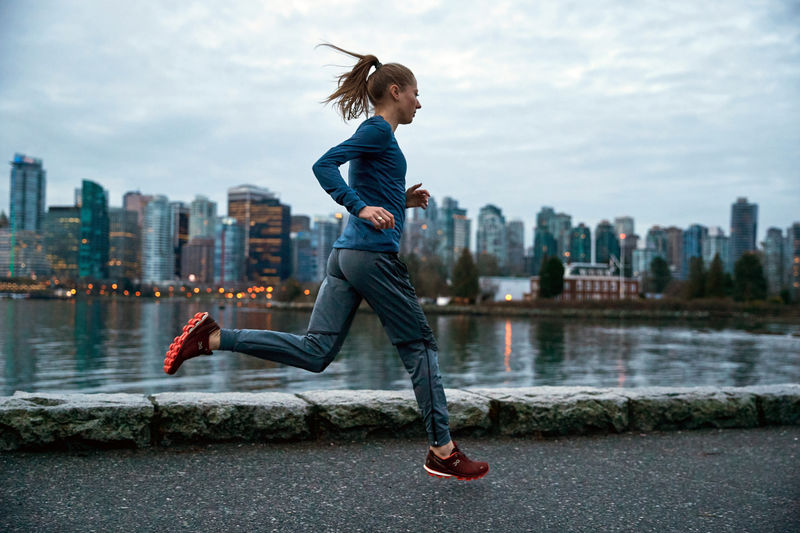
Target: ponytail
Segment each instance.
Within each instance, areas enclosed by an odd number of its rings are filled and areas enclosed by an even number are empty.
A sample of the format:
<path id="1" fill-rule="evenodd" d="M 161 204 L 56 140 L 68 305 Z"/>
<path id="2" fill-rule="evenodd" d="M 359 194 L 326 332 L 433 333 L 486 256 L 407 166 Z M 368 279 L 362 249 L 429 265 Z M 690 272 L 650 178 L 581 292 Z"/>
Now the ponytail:
<path id="1" fill-rule="evenodd" d="M 327 43 L 317 46 L 325 46 L 356 58 L 357 62 L 351 70 L 338 76 L 338 85 L 336 90 L 322 102 L 325 103 L 335 102 L 339 112 L 344 120 L 354 119 L 362 115 L 369 116 L 370 104 L 374 107 L 384 96 L 389 86 L 395 83 L 401 90 L 415 82 L 413 73 L 406 67 L 397 63 L 381 64 L 376 56 L 357 54 Z M 374 73 L 369 74 L 371 67 L 375 67 Z"/>

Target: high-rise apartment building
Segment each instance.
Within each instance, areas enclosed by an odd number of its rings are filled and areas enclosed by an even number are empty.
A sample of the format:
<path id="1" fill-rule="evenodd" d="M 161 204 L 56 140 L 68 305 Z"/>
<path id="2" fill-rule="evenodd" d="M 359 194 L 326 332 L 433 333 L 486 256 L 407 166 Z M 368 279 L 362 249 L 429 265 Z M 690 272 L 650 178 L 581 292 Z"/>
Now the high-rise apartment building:
<path id="1" fill-rule="evenodd" d="M 180 279 L 181 271 L 182 250 L 189 240 L 189 228 L 190 208 L 186 206 L 183 202 L 170 202 L 170 209 L 172 241 L 175 259 L 174 270 L 174 276 Z"/>
<path id="2" fill-rule="evenodd" d="M 42 160 L 17 153 L 11 162 L 10 185 L 9 193 L 10 197 L 10 225 L 12 232 L 21 231 L 32 231 L 41 233 L 44 229 L 46 181 L 46 174 L 42 164 Z"/>
<path id="3" fill-rule="evenodd" d="M 504 268 L 507 258 L 506 222 L 501 209 L 494 205 L 488 204 L 480 209 L 478 216 L 477 241 L 477 254 L 488 254 L 495 257 L 500 268 Z"/>
<path id="4" fill-rule="evenodd" d="M 428 257 L 435 254 L 439 256 L 439 251 L 443 244 L 440 239 L 444 232 L 438 233 L 438 211 L 435 199 L 430 197 L 427 209 L 413 208 L 406 219 L 405 225 L 400 244 L 400 252 L 404 255 L 414 254 L 421 257 Z"/>
<path id="5" fill-rule="evenodd" d="M 634 225 L 634 219 L 628 215 L 621 217 L 616 217 L 614 221 L 614 229 L 620 245 L 620 251 L 625 267 L 626 275 L 631 275 L 633 268 L 633 252 L 637 249 L 639 237 L 635 234 Z"/>
<path id="6" fill-rule="evenodd" d="M 116 281 L 127 280 L 132 281 L 141 279 L 141 266 L 140 262 L 141 252 L 141 228 L 138 221 L 138 212 L 112 206 L 109 210 L 109 251 L 108 274 L 110 279 Z"/>
<path id="7" fill-rule="evenodd" d="M 467 217 L 467 209 L 458 207 L 458 202 L 450 197 L 444 197 L 441 205 L 438 209 L 438 215 L 436 232 L 441 244 L 438 251 L 441 258 L 448 272 L 451 272 L 455 262 L 464 249 L 470 249 L 470 238 L 471 222 Z"/>
<path id="8" fill-rule="evenodd" d="M 144 195 L 139 191 L 128 191 L 123 196 L 123 209 L 130 211 L 135 212 L 137 216 L 137 223 L 141 229 L 143 226 L 145 210 L 148 203 L 153 199 L 153 195 Z"/>
<path id="9" fill-rule="evenodd" d="M 557 213 L 551 221 L 551 232 L 555 238 L 559 256 L 563 262 L 568 262 L 572 231 L 571 216 L 564 213 Z"/>
<path id="10" fill-rule="evenodd" d="M 666 230 L 658 225 L 651 227 L 646 236 L 645 248 L 653 250 L 655 255 L 667 260 L 668 254 L 668 239 Z"/>
<path id="11" fill-rule="evenodd" d="M 748 203 L 746 198 L 740 197 L 731 207 L 730 238 L 730 262 L 733 266 L 743 254 L 749 252 L 755 252 L 757 249 L 756 245 L 757 231 L 758 205 L 753 203 Z"/>
<path id="12" fill-rule="evenodd" d="M 680 279 L 682 275 L 681 271 L 682 267 L 683 253 L 683 230 L 675 226 L 671 226 L 665 229 L 667 240 L 667 254 L 666 259 L 674 277 Z"/>
<path id="13" fill-rule="evenodd" d="M 505 263 L 507 272 L 513 276 L 521 276 L 526 274 L 525 265 L 524 222 L 520 220 L 514 220 L 507 223 L 506 228 L 506 234 L 507 254 Z"/>
<path id="14" fill-rule="evenodd" d="M 687 279 L 689 272 L 689 267 L 690 259 L 694 257 L 703 258 L 703 244 L 708 236 L 708 228 L 698 224 L 693 224 L 688 229 L 683 232 L 683 237 L 681 271 L 680 279 Z"/>
<path id="15" fill-rule="evenodd" d="M 311 236 L 311 245 L 314 251 L 315 261 L 314 276 L 313 280 L 320 281 L 325 278 L 328 258 L 333 248 L 333 244 L 341 234 L 342 230 L 343 219 L 340 213 L 325 217 L 321 216 L 315 217 Z"/>
<path id="16" fill-rule="evenodd" d="M 189 240 L 196 237 L 209 238 L 213 239 L 216 231 L 217 217 L 217 204 L 206 197 L 207 196 L 197 195 L 190 205 L 189 224 Z"/>
<path id="17" fill-rule="evenodd" d="M 591 229 L 581 222 L 578 226 L 572 229 L 571 233 L 569 249 L 569 263 L 590 263 L 592 260 L 592 248 Z"/>
<path id="18" fill-rule="evenodd" d="M 560 257 L 558 250 L 558 242 L 547 225 L 542 225 L 534 228 L 532 275 L 536 276 L 540 274 L 542 263 L 545 257 Z"/>
<path id="19" fill-rule="evenodd" d="M 244 245 L 246 232 L 244 226 L 233 217 L 221 217 L 217 223 L 216 230 L 214 260 L 214 278 L 217 283 L 235 283 L 245 280 L 245 250 Z"/>
<path id="20" fill-rule="evenodd" d="M 108 278 L 109 246 L 109 231 L 108 198 L 105 190 L 97 183 L 83 179 L 81 191 L 81 235 L 79 251 L 79 274 L 81 278 L 103 279 Z"/>
<path id="21" fill-rule="evenodd" d="M 0 229 L 0 276 L 39 278 L 50 276 L 50 267 L 45 252 L 44 236 L 38 232 L 23 230 L 12 233 L 11 227 Z"/>
<path id="22" fill-rule="evenodd" d="M 278 198 L 269 190 L 250 185 L 242 185 L 228 190 L 228 216 L 236 218 L 245 228 L 245 252 L 247 259 L 247 278 L 254 281 L 275 284 L 290 277 L 292 265 L 291 256 L 291 211 L 288 205 L 281 204 Z"/>
<path id="23" fill-rule="evenodd" d="M 791 226 L 787 230 L 785 253 L 787 264 L 786 270 L 788 279 L 787 284 L 789 288 L 792 301 L 796 302 L 800 301 L 800 222 L 796 222 Z"/>
<path id="24" fill-rule="evenodd" d="M 716 255 L 719 255 L 723 265 L 724 272 L 732 273 L 732 267 L 730 263 L 729 242 L 729 238 L 725 236 L 722 228 L 716 227 L 712 227 L 708 229 L 707 235 L 703 241 L 702 246 L 702 257 L 706 268 L 709 268 L 711 263 Z"/>
<path id="25" fill-rule="evenodd" d="M 620 247 L 619 240 L 614 228 L 609 221 L 603 220 L 598 225 L 595 231 L 595 263 L 602 264 L 608 264 L 611 260 L 611 255 L 620 261 Z"/>
<path id="26" fill-rule="evenodd" d="M 156 195 L 147 205 L 145 209 L 144 223 L 142 239 L 142 280 L 146 283 L 156 283 L 172 281 L 174 274 L 174 250 L 172 244 L 172 228 L 169 201 L 164 195 Z"/>
<path id="27" fill-rule="evenodd" d="M 189 281 L 193 283 L 211 283 L 214 279 L 215 238 L 194 237 L 183 247 L 181 266 L 181 278 Z"/>
<path id="28" fill-rule="evenodd" d="M 772 227 L 767 230 L 766 239 L 764 243 L 764 267 L 768 290 L 769 294 L 778 294 L 785 286 L 786 277 L 784 273 L 785 262 L 785 240 L 781 228 Z"/>
<path id="29" fill-rule="evenodd" d="M 76 280 L 79 276 L 79 270 L 78 266 L 81 235 L 81 209 L 76 206 L 50 206 L 45 219 L 45 244 L 46 256 L 55 277 L 61 281 Z"/>

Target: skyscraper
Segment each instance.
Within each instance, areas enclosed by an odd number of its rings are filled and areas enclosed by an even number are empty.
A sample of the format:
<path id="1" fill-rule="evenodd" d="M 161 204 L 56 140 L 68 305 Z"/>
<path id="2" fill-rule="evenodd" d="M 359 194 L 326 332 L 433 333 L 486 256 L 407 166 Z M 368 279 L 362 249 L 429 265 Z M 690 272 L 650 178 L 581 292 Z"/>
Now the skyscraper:
<path id="1" fill-rule="evenodd" d="M 76 206 L 50 206 L 45 219 L 45 245 L 46 255 L 55 277 L 60 280 L 76 280 L 79 275 L 78 263 L 81 234 L 81 209 Z"/>
<path id="2" fill-rule="evenodd" d="M 683 241 L 683 230 L 674 226 L 666 228 L 667 244 L 667 254 L 666 259 L 672 271 L 674 277 L 681 279 L 682 275 Z"/>
<path id="3" fill-rule="evenodd" d="M 244 226 L 233 217 L 220 217 L 217 222 L 216 229 L 214 260 L 214 278 L 217 283 L 235 283 L 245 279 L 245 252 L 244 245 L 246 232 Z"/>
<path id="4" fill-rule="evenodd" d="M 613 227 L 609 221 L 603 220 L 598 225 L 595 232 L 595 262 L 599 264 L 606 264 L 610 262 L 611 255 L 620 260 L 620 246 L 618 238 Z"/>
<path id="5" fill-rule="evenodd" d="M 592 259 L 591 254 L 592 254 L 591 233 L 590 229 L 584 223 L 580 223 L 578 226 L 572 229 L 569 248 L 569 263 L 590 263 Z"/>
<path id="6" fill-rule="evenodd" d="M 183 248 L 181 264 L 181 278 L 189 281 L 193 283 L 211 283 L 214 279 L 215 239 L 211 238 L 195 237 L 188 242 Z"/>
<path id="7" fill-rule="evenodd" d="M 181 267 L 182 251 L 189 239 L 189 225 L 190 209 L 182 202 L 170 202 L 170 210 L 172 237 L 172 243 L 175 257 L 174 274 L 176 278 L 180 278 L 181 272 Z"/>
<path id="8" fill-rule="evenodd" d="M 706 268 L 708 268 L 716 255 L 718 255 L 723 264 L 723 270 L 731 274 L 732 268 L 730 263 L 729 242 L 729 238 L 725 236 L 722 228 L 716 227 L 708 228 L 708 233 L 702 244 L 702 257 Z"/>
<path id="9" fill-rule="evenodd" d="M 174 250 L 172 244 L 172 232 L 169 201 L 164 195 L 157 195 L 147 204 L 145 211 L 142 244 L 142 280 L 146 283 L 157 283 L 172 280 L 174 275 Z"/>
<path id="10" fill-rule="evenodd" d="M 19 231 L 27 231 L 42 232 L 44 228 L 46 181 L 46 173 L 42 165 L 42 160 L 16 153 L 11 163 L 10 184 L 10 225 L 12 232 Z"/>
<path id="11" fill-rule="evenodd" d="M 135 212 L 137 216 L 137 223 L 140 228 L 143 226 L 145 207 L 153 199 L 153 195 L 144 195 L 139 191 L 128 191 L 123 196 L 123 209 L 130 211 Z"/>
<path id="12" fill-rule="evenodd" d="M 314 280 L 319 281 L 325 278 L 328 258 L 335 242 L 341 234 L 342 230 L 343 218 L 340 212 L 326 217 L 322 216 L 314 217 L 314 222 L 312 230 L 311 245 L 313 247 L 315 259 Z"/>
<path id="13" fill-rule="evenodd" d="M 784 248 L 785 240 L 781 228 L 772 227 L 767 230 L 767 235 L 764 244 L 764 262 L 765 276 L 767 280 L 768 292 L 771 294 L 777 294 L 784 288 L 785 284 L 784 265 L 785 267 Z"/>
<path id="14" fill-rule="evenodd" d="M 746 198 L 740 197 L 731 207 L 730 240 L 730 262 L 733 266 L 744 253 L 756 251 L 757 224 L 758 214 L 758 205 L 754 204 L 748 203 Z"/>
<path id="15" fill-rule="evenodd" d="M 620 245 L 620 252 L 622 256 L 626 271 L 625 276 L 630 275 L 633 270 L 633 251 L 637 248 L 638 242 L 638 237 L 635 233 L 634 226 L 634 220 L 631 216 L 615 217 L 614 224 L 614 229 Z"/>
<path id="16" fill-rule="evenodd" d="M 247 279 L 264 283 L 274 284 L 291 277 L 291 211 L 288 205 L 281 204 L 278 198 L 269 190 L 250 185 L 243 185 L 228 189 L 228 215 L 241 223 L 245 229 L 245 254 L 247 258 Z"/>
<path id="17" fill-rule="evenodd" d="M 519 276 L 525 274 L 525 263 L 524 222 L 520 220 L 514 220 L 507 223 L 506 227 L 507 257 L 505 262 L 508 273 L 513 276 Z"/>
<path id="18" fill-rule="evenodd" d="M 668 254 L 668 239 L 666 230 L 660 226 L 655 225 L 651 227 L 648 231 L 646 238 L 645 248 L 653 250 L 655 255 L 667 260 Z"/>
<path id="19" fill-rule="evenodd" d="M 686 279 L 689 274 L 689 262 L 692 257 L 703 258 L 703 244 L 708 236 L 708 228 L 698 224 L 693 224 L 688 229 L 683 232 L 683 237 L 681 271 L 680 279 Z M 706 269 L 709 266 L 705 265 Z"/>
<path id="20" fill-rule="evenodd" d="M 470 243 L 470 221 L 467 217 L 467 210 L 458 206 L 458 201 L 450 197 L 443 197 L 442 205 L 438 210 L 438 216 L 436 233 L 439 238 L 441 245 L 438 251 L 447 271 L 451 272 L 456 260 L 461 254 L 463 249 L 469 249 Z"/>
<path id="21" fill-rule="evenodd" d="M 79 251 L 79 274 L 81 278 L 103 279 L 108 278 L 109 244 L 109 229 L 108 200 L 106 192 L 98 183 L 83 179 L 81 191 L 81 237 Z"/>
<path id="22" fill-rule="evenodd" d="M 551 219 L 551 232 L 556 240 L 557 248 L 559 256 L 563 262 L 568 262 L 572 231 L 571 220 L 571 216 L 565 213 L 558 213 Z"/>
<path id="23" fill-rule="evenodd" d="M 477 239 L 477 254 L 489 254 L 495 257 L 500 268 L 504 268 L 507 260 L 507 248 L 505 218 L 502 213 L 501 209 L 494 205 L 488 204 L 479 210 L 478 218 Z"/>
<path id="24" fill-rule="evenodd" d="M 111 207 L 109 211 L 109 278 L 113 280 L 137 280 L 141 278 L 141 266 L 140 262 L 141 252 L 141 229 L 138 222 L 138 213 L 133 210 Z"/>
<path id="25" fill-rule="evenodd" d="M 542 226 L 537 226 L 534 230 L 532 275 L 539 275 L 542 264 L 545 257 L 559 257 L 558 248 L 558 244 L 555 238 L 546 225 Z"/>
<path id="26" fill-rule="evenodd" d="M 211 201 L 205 196 L 197 195 L 190 205 L 189 226 L 189 240 L 195 237 L 209 238 L 213 239 L 216 231 L 217 217 L 217 204 Z"/>

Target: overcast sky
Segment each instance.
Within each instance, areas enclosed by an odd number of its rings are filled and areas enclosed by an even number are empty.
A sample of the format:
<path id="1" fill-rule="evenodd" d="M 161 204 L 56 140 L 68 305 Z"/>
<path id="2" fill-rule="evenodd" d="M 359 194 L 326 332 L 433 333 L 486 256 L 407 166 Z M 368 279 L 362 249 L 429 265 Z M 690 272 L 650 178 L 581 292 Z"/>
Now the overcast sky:
<path id="1" fill-rule="evenodd" d="M 449 194 L 467 208 L 475 230 L 478 209 L 489 202 L 501 207 L 507 219 L 524 219 L 529 247 L 537 211 L 547 205 L 593 228 L 602 219 L 631 215 L 642 237 L 653 224 L 721 226 L 728 235 L 731 204 L 741 195 L 759 204 L 759 240 L 770 226 L 786 227 L 800 219 L 800 2 L 795 1 L 527 1 L 331 1 L 141 2 L 0 0 L 0 155 L 9 162 L 15 151 L 43 159 L 47 174 L 47 205 L 70 204 L 81 179 L 92 179 L 108 189 L 112 205 L 121 205 L 123 192 L 135 190 L 188 202 L 198 193 L 212 197 L 225 213 L 227 188 L 247 182 L 273 190 L 297 214 L 328 214 L 339 207 L 320 189 L 309 168 L 322 153 L 350 135 L 359 122 L 344 123 L 331 108 L 319 104 L 335 87 L 334 78 L 351 59 L 314 45 L 324 41 L 407 65 L 417 77 L 422 107 L 412 125 L 399 127 L 396 135 L 408 161 L 407 183 L 422 182 L 438 200 Z M 8 212 L 8 179 L 0 180 L 0 209 Z"/>

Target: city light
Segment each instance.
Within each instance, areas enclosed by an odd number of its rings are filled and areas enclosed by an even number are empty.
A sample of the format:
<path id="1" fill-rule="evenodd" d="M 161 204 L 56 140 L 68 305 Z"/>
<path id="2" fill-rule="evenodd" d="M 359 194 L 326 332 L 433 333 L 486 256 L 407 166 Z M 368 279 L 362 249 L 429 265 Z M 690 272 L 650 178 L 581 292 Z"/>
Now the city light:
<path id="1" fill-rule="evenodd" d="M 304 295 L 308 296 L 310 295 L 310 291 L 311 290 L 307 289 L 305 290 L 304 291 Z"/>
<path id="2" fill-rule="evenodd" d="M 506 294 L 505 296 L 505 300 L 508 301 L 512 301 L 512 295 L 510 294 Z"/>

